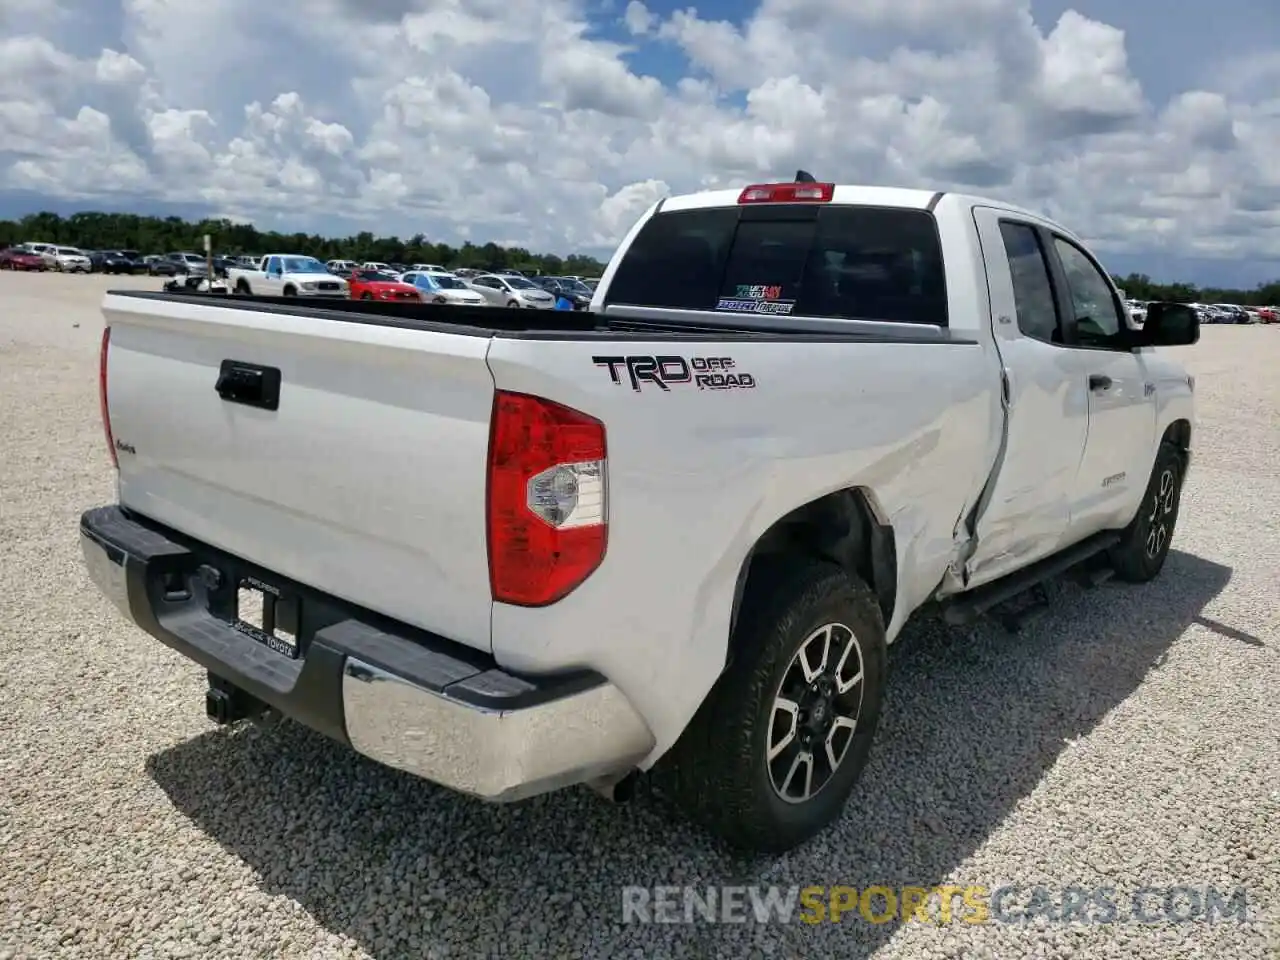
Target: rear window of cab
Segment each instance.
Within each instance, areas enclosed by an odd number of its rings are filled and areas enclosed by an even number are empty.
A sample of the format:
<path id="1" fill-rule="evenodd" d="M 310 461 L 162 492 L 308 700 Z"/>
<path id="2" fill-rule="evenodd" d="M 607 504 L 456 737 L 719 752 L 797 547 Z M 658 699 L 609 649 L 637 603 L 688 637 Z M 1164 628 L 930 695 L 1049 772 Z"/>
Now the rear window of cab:
<path id="1" fill-rule="evenodd" d="M 605 296 L 608 304 L 786 317 L 790 315 L 948 326 L 946 286 L 938 229 L 933 214 L 923 210 L 844 205 L 771 204 L 659 212 L 646 223 L 621 261 Z"/>

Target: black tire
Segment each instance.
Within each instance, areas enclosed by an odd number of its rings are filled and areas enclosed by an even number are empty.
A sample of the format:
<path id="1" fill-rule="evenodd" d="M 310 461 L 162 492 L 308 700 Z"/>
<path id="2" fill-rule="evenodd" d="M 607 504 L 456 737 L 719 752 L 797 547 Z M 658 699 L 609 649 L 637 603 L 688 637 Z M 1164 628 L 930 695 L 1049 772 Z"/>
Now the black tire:
<path id="1" fill-rule="evenodd" d="M 519 308 L 520 304 L 515 300 L 511 300 L 505 305 L 509 308 Z"/>
<path id="2" fill-rule="evenodd" d="M 1121 542 L 1109 551 L 1109 558 L 1118 580 L 1131 583 L 1145 583 L 1158 576 L 1165 562 L 1177 522 L 1185 463 L 1182 452 L 1173 444 L 1161 442 L 1150 479 L 1137 514 L 1124 532 Z"/>
<path id="3" fill-rule="evenodd" d="M 297 292 L 293 286 L 285 286 L 282 292 L 284 297 L 289 297 L 296 296 Z"/>
<path id="4" fill-rule="evenodd" d="M 734 847 L 761 853 L 780 853 L 803 843 L 838 819 L 866 763 L 879 718 L 886 674 L 886 642 L 881 612 L 873 592 L 838 566 L 822 561 L 790 558 L 787 564 L 754 574 L 736 627 L 733 647 L 738 652 L 672 750 L 657 764 L 655 783 L 693 820 Z M 862 681 L 849 689 L 847 696 L 857 695 L 858 705 L 852 733 L 840 733 L 834 743 L 841 759 L 819 784 L 817 762 L 827 769 L 821 734 L 806 746 L 800 734 L 771 764 L 766 755 L 779 738 L 775 720 L 795 716 L 789 732 L 800 733 L 799 715 L 777 709 L 785 682 L 794 704 L 802 702 L 790 688 L 791 679 L 800 680 L 798 653 L 828 624 L 848 627 L 849 640 L 841 636 L 840 650 L 853 638 L 860 653 Z M 782 796 L 793 783 L 784 772 L 797 770 L 798 757 L 809 751 L 808 771 L 814 786 L 809 799 L 790 801 Z M 828 667 L 840 657 L 830 637 L 826 642 Z M 816 720 L 821 712 L 815 709 L 808 715 Z"/>
<path id="5" fill-rule="evenodd" d="M 250 286 L 247 281 L 242 278 L 238 279 L 235 288 L 236 295 L 247 296 L 253 295 Z"/>
<path id="6" fill-rule="evenodd" d="M 360 300 L 373 300 L 372 294 L 366 292 L 361 295 Z"/>

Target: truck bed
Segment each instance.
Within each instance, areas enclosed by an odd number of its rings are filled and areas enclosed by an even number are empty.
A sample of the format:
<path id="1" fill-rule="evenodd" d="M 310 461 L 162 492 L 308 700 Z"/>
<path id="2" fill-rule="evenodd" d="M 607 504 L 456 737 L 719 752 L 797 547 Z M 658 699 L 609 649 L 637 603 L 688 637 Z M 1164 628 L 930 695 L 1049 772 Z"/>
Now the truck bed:
<path id="1" fill-rule="evenodd" d="M 504 309 L 499 307 L 348 299 L 323 300 L 280 296 L 215 294 L 196 290 L 166 291 L 109 290 L 106 296 L 179 303 L 202 302 L 233 309 L 264 310 L 277 314 L 408 329 L 424 329 L 466 336 L 491 337 L 516 334 L 523 339 L 551 339 L 603 337 L 640 338 L 660 331 L 665 338 L 697 340 L 754 338 L 790 341 L 809 339 L 844 341 L 884 341 L 914 343 L 975 342 L 937 327 L 919 326 L 907 330 L 900 324 L 824 319 L 752 317 L 706 311 L 676 311 L 642 307 L 609 307 L 603 310 L 571 311 Z"/>

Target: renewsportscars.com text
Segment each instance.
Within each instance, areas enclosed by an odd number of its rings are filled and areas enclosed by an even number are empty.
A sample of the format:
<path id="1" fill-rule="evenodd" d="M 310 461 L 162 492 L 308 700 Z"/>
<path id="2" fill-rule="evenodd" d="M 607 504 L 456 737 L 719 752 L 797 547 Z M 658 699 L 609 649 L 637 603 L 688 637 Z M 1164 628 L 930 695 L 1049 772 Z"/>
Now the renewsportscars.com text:
<path id="1" fill-rule="evenodd" d="M 1084 925 L 1245 922 L 1249 919 L 1249 897 L 1244 887 L 1225 890 L 1211 886 L 1166 884 L 1121 891 L 1113 887 L 1014 885 L 996 887 L 947 885 L 933 887 L 872 885 L 860 888 L 849 886 L 715 886 L 698 888 L 675 886 L 630 886 L 622 889 L 622 919 L 624 923 L 831 923 L 846 922 L 885 923 L 977 924 L 1063 923 Z"/>

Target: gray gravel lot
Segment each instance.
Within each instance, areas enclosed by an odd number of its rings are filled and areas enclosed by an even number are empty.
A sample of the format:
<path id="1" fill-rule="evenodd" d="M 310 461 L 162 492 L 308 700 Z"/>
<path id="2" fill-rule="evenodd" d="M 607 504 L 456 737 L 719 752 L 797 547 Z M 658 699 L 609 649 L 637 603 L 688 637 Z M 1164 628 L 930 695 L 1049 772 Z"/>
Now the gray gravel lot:
<path id="1" fill-rule="evenodd" d="M 776 862 L 738 860 L 716 849 L 648 795 L 618 809 L 579 789 L 509 807 L 489 807 L 389 771 L 292 724 L 224 732 L 203 718 L 203 672 L 120 620 L 82 574 L 75 530 L 80 512 L 113 496 L 96 402 L 100 293 L 128 279 L 0 274 L 0 732 L 0 957 L 423 957 L 1134 958 L 1279 958 L 1280 945 L 1280 327 L 1206 327 L 1200 345 L 1181 351 L 1198 380 L 1200 431 L 1174 552 L 1161 579 L 1146 588 L 1054 586 L 1055 608 L 1016 637 L 987 626 L 965 632 L 915 625 L 895 652 L 893 687 L 872 764 L 837 830 Z M 621 924 L 621 887 L 630 884 L 925 885 L 1116 887 L 1122 923 L 867 924 Z M 1126 913 L 1136 887 L 1171 884 L 1247 890 L 1248 921 L 1137 924 Z"/>

